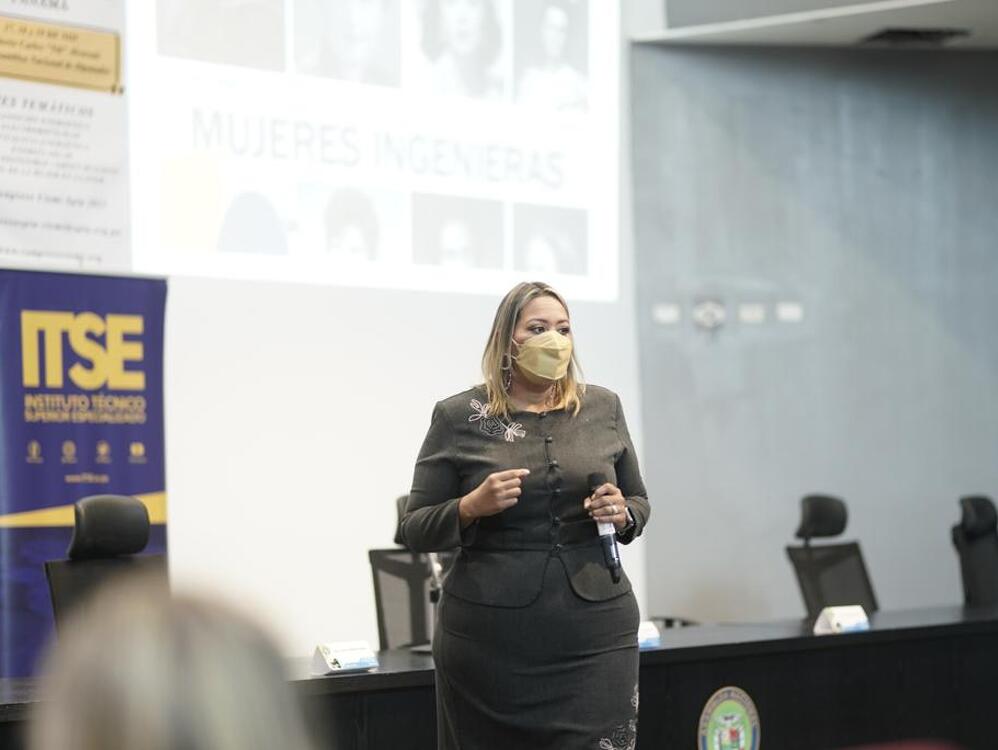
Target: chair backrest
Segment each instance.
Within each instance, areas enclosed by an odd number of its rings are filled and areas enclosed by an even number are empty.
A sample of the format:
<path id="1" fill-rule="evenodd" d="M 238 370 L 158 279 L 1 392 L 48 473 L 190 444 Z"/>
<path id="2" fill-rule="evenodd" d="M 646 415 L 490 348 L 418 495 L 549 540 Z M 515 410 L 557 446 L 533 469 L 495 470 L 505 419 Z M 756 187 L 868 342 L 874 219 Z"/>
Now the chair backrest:
<path id="1" fill-rule="evenodd" d="M 430 643 L 430 582 L 429 563 L 425 554 L 415 553 L 403 548 L 373 549 L 368 552 L 372 571 L 375 597 L 380 649 L 402 648 Z M 439 558 L 446 574 L 454 557 L 454 552 L 439 553 Z"/>
<path id="2" fill-rule="evenodd" d="M 148 511 L 144 504 L 134 497 L 119 495 L 96 495 L 85 497 L 74 504 L 74 530 L 66 556 L 72 560 L 104 558 L 135 554 L 142 551 L 148 543 L 150 527 Z"/>
<path id="3" fill-rule="evenodd" d="M 968 496 L 960 499 L 961 521 L 952 528 L 952 539 L 959 556 L 965 604 L 969 606 L 985 606 L 998 604 L 998 516 L 994 503 L 986 496 Z"/>
<path id="4" fill-rule="evenodd" d="M 112 579 L 125 575 L 145 574 L 152 585 L 161 585 L 166 589 L 167 575 L 166 557 L 162 555 L 141 555 L 137 556 L 51 561 L 45 562 L 44 566 L 48 582 L 57 632 L 61 631 L 69 616 L 79 607 L 84 605 L 95 591 Z"/>
<path id="5" fill-rule="evenodd" d="M 801 593 L 810 618 L 816 618 L 823 607 L 860 604 L 868 614 L 877 611 L 878 606 L 858 542 L 845 543 L 815 546 L 787 546 L 786 551 L 796 573 Z"/>
<path id="6" fill-rule="evenodd" d="M 836 497 L 827 495 L 814 494 L 803 497 L 801 501 L 801 520 L 795 536 L 808 544 L 811 538 L 825 538 L 837 536 L 844 532 L 848 517 L 847 509 L 844 501 Z"/>
<path id="7" fill-rule="evenodd" d="M 148 543 L 150 528 L 148 512 L 145 506 L 134 497 L 114 495 L 98 495 L 81 499 L 74 506 L 75 521 L 73 535 L 67 553 L 68 560 L 45 562 L 45 569 L 50 591 L 57 630 L 62 626 L 69 614 L 110 578 L 126 574 L 145 573 L 150 580 L 150 585 L 166 585 L 166 558 L 161 555 L 138 556 Z"/>

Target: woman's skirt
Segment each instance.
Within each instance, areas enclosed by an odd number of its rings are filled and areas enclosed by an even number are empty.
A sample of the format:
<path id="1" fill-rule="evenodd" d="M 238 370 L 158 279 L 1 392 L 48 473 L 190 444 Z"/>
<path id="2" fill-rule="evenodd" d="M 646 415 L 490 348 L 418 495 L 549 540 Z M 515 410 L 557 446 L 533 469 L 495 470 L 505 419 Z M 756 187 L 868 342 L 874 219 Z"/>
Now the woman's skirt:
<path id="1" fill-rule="evenodd" d="M 573 593 L 560 559 L 548 559 L 542 590 L 533 603 L 520 609 L 474 604 L 446 594 L 440 604 L 434 643 L 439 748 L 443 750 L 533 750 L 544 748 L 563 750 L 633 750 L 636 742 L 639 658 L 637 645 L 638 609 L 632 592 L 603 602 L 590 602 Z"/>

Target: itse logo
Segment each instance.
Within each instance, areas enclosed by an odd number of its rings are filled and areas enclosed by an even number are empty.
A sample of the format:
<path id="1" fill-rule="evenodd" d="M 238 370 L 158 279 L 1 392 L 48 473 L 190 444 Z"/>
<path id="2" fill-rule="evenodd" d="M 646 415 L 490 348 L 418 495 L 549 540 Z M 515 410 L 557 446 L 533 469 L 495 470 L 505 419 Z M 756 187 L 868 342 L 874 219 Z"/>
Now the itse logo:
<path id="1" fill-rule="evenodd" d="M 42 388 L 42 372 L 44 368 L 44 388 L 63 388 L 65 374 L 79 389 L 96 390 L 106 387 L 112 390 L 136 391 L 145 390 L 145 372 L 126 368 L 126 362 L 142 362 L 144 354 L 143 342 L 125 337 L 141 335 L 144 329 L 143 316 L 110 314 L 103 317 L 91 312 L 42 311 L 24 310 L 21 314 L 22 360 L 22 381 L 25 388 Z M 64 352 L 64 334 L 77 361 L 66 370 Z"/>

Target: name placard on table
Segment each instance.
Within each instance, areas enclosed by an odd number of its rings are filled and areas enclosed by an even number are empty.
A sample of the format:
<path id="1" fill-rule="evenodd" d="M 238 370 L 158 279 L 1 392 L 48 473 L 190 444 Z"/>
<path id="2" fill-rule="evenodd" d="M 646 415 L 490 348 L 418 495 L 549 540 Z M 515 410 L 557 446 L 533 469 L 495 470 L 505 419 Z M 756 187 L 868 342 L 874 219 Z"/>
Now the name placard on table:
<path id="1" fill-rule="evenodd" d="M 379 667 L 378 658 L 366 641 L 351 641 L 345 642 L 324 643 L 317 646 L 313 655 L 311 671 L 315 676 L 349 672 L 367 671 Z"/>

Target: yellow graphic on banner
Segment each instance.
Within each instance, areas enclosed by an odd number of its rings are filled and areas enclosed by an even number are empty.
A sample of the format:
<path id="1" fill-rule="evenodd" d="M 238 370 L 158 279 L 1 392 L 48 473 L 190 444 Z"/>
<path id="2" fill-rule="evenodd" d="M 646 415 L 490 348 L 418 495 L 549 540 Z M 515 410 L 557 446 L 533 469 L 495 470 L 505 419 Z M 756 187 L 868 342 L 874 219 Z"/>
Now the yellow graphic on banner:
<path id="1" fill-rule="evenodd" d="M 22 377 L 25 388 L 37 388 L 42 385 L 41 362 L 45 365 L 44 386 L 48 388 L 63 388 L 65 373 L 79 389 L 95 390 L 106 386 L 113 390 L 145 390 L 145 375 L 143 371 L 126 369 L 126 363 L 143 361 L 144 353 L 143 342 L 126 338 L 131 335 L 141 335 L 144 331 L 144 318 L 138 315 L 109 315 L 102 317 L 91 312 L 74 313 L 61 311 L 22 310 L 21 315 L 22 355 Z M 75 354 L 92 364 L 89 368 L 79 361 L 64 371 L 64 334 Z M 106 343 L 102 346 L 96 337 L 104 337 Z"/>
<path id="2" fill-rule="evenodd" d="M 0 76 L 117 93 L 121 93 L 121 45 L 119 35 L 114 32 L 74 27 L 60 24 L 0 16 Z"/>
<path id="3" fill-rule="evenodd" d="M 147 403 L 145 397 L 135 392 L 146 390 L 146 377 L 142 365 L 145 355 L 143 342 L 135 337 L 143 335 L 145 329 L 143 316 L 112 314 L 101 316 L 91 312 L 23 310 L 21 314 L 22 364 L 22 383 L 27 391 L 23 398 L 25 423 L 88 424 L 145 424 L 147 420 Z M 104 387 L 117 392 L 66 393 L 40 392 L 41 388 L 61 390 L 68 382 L 84 391 L 98 391 Z M 68 365 L 65 349 L 67 345 L 76 358 L 74 364 Z"/>
<path id="4" fill-rule="evenodd" d="M 25 462 L 35 464 L 40 464 L 44 462 L 44 459 L 42 455 L 42 448 L 40 442 L 36 440 L 29 440 L 27 445 Z"/>
<path id="5" fill-rule="evenodd" d="M 55 527 L 73 527 L 75 522 L 74 506 L 71 504 L 35 510 L 9 514 L 0 516 L 0 528 Z M 149 512 L 151 524 L 166 524 L 166 492 L 136 495 L 135 497 L 145 504 Z"/>

